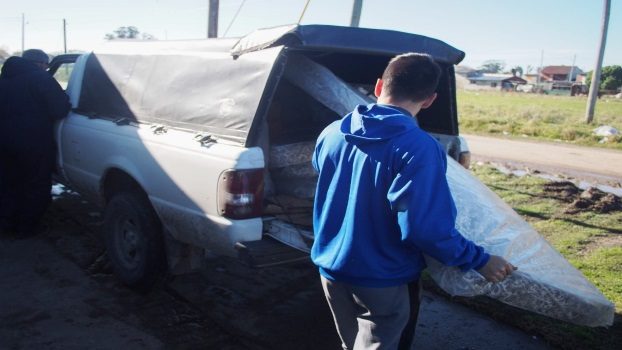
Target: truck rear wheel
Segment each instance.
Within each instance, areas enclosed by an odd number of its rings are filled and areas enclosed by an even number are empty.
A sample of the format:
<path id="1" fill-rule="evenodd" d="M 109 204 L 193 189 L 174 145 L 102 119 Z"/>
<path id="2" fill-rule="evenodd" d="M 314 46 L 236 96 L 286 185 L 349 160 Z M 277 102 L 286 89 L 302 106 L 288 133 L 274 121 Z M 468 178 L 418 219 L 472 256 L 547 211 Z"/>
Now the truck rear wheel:
<path id="1" fill-rule="evenodd" d="M 137 193 L 120 193 L 114 195 L 106 206 L 104 220 L 104 231 L 107 251 L 115 272 L 119 279 L 132 288 L 145 291 L 151 288 L 165 266 L 165 256 L 161 225 L 157 216 L 147 199 Z"/>

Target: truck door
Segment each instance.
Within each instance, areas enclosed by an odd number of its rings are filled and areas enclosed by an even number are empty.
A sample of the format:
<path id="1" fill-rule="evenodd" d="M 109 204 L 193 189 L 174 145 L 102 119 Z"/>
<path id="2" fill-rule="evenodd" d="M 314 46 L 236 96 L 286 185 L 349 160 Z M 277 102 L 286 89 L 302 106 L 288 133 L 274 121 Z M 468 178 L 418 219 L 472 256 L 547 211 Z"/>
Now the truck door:
<path id="1" fill-rule="evenodd" d="M 80 54 L 65 54 L 54 57 L 50 63 L 48 71 L 57 81 L 66 92 L 68 87 L 69 80 L 73 71 L 74 65 Z M 57 149 L 57 154 L 55 174 L 56 177 L 64 178 L 62 154 L 58 150 L 59 143 L 61 136 L 61 131 L 64 120 L 61 120 L 54 125 L 54 132 Z M 74 101 L 72 99 L 72 106 Z"/>

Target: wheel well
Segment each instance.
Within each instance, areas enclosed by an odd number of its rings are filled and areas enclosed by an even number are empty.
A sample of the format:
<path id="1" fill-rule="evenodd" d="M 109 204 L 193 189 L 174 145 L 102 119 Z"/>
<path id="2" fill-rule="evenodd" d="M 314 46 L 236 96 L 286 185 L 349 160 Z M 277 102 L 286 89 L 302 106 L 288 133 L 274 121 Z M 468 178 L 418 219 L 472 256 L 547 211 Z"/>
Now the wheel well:
<path id="1" fill-rule="evenodd" d="M 102 190 L 105 202 L 108 203 L 115 194 L 121 192 L 127 192 L 139 194 L 147 199 L 147 194 L 136 180 L 124 171 L 115 168 L 108 171 L 105 176 L 104 180 L 102 182 Z"/>

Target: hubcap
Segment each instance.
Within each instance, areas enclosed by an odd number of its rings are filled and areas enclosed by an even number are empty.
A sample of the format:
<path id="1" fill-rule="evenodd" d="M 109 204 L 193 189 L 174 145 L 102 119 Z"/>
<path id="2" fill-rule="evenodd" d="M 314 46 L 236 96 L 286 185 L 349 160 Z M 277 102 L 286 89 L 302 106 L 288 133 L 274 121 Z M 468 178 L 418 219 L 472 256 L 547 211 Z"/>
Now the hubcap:
<path id="1" fill-rule="evenodd" d="M 132 219 L 127 218 L 120 223 L 119 237 L 118 241 L 118 250 L 121 254 L 121 258 L 128 267 L 134 268 L 138 266 L 140 259 L 139 248 L 140 235 L 137 226 Z"/>

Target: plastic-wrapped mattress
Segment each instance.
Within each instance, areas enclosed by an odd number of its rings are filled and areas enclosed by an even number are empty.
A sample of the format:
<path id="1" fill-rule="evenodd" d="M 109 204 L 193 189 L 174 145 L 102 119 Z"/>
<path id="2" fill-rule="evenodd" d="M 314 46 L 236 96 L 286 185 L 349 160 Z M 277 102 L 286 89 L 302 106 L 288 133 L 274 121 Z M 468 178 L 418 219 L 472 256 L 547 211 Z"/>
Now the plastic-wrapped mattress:
<path id="1" fill-rule="evenodd" d="M 462 272 L 458 268 L 443 266 L 432 258 L 426 257 L 430 274 L 440 287 L 452 295 L 468 296 L 485 295 L 510 305 L 576 324 L 594 327 L 612 325 L 616 307 L 592 284 L 509 206 L 482 183 L 452 159 L 448 159 L 447 179 L 458 210 L 456 226 L 465 237 L 484 247 L 487 252 L 504 257 L 519 269 L 501 283 L 489 283 L 475 271 Z"/>
<path id="2" fill-rule="evenodd" d="M 278 194 L 289 195 L 299 198 L 313 199 L 317 182 L 318 176 L 317 172 L 312 168 L 311 159 L 315 146 L 315 142 L 300 142 L 289 144 L 271 146 L 269 154 L 270 160 L 270 174 L 275 187 Z"/>
<path id="3" fill-rule="evenodd" d="M 611 302 L 560 254 L 508 205 L 449 156 L 447 177 L 457 208 L 457 228 L 467 238 L 482 246 L 490 253 L 504 257 L 520 269 L 502 282 L 495 284 L 489 283 L 475 271 L 463 272 L 456 268 L 443 266 L 431 258 L 427 258 L 430 273 L 439 286 L 452 295 L 468 296 L 485 295 L 510 305 L 576 324 L 590 326 L 604 326 L 613 324 L 615 308 Z M 286 73 L 288 79 L 320 102 L 340 115 L 347 113 L 353 105 L 369 102 L 359 93 L 336 77 L 329 70 L 301 56 L 290 58 L 297 60 Z M 280 194 L 312 199 L 317 179 L 310 164 L 314 143 L 301 143 L 272 147 L 270 154 L 272 175 L 280 185 Z M 285 243 L 304 251 L 309 251 L 310 244 L 302 238 L 309 238 L 293 225 L 283 224 L 270 231 L 273 236 Z"/>

